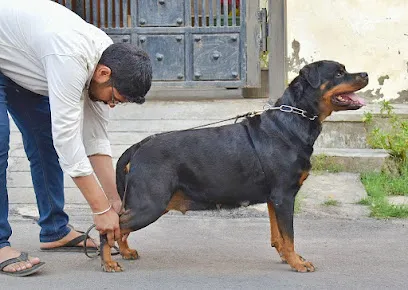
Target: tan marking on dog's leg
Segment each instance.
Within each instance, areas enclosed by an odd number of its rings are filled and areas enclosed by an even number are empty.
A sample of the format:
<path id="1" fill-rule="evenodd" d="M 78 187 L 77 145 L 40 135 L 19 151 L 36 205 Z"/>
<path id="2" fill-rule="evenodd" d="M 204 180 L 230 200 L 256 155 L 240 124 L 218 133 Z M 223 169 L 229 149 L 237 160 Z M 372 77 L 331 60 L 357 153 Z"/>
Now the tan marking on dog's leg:
<path id="1" fill-rule="evenodd" d="M 306 261 L 294 251 L 294 243 L 293 239 L 292 239 L 284 233 L 282 233 L 283 245 L 283 255 L 286 261 L 292 268 L 293 269 L 299 272 L 314 272 L 315 268 L 311 262 L 307 261 Z"/>
<path id="2" fill-rule="evenodd" d="M 101 266 L 104 272 L 119 272 L 123 271 L 123 268 L 117 262 L 112 259 L 111 252 L 111 248 L 108 243 L 107 240 L 107 236 L 106 234 L 104 235 L 100 235 L 100 248 L 101 254 L 100 252 L 101 260 Z"/>
<path id="3" fill-rule="evenodd" d="M 270 222 L 271 238 L 271 246 L 275 248 L 277 251 L 283 263 L 287 263 L 287 261 L 283 253 L 283 239 L 279 229 L 279 226 L 277 222 L 275 211 L 275 209 L 271 201 L 267 203 L 268 209 Z M 303 257 L 301 257 L 301 256 L 297 254 L 300 260 L 304 261 Z"/>
<path id="4" fill-rule="evenodd" d="M 283 254 L 282 250 L 283 246 L 283 240 L 281 236 L 276 218 L 275 210 L 273 204 L 270 202 L 267 203 L 270 222 L 271 240 L 271 245 L 273 248 L 274 246 L 277 251 L 280 257 L 283 259 Z"/>
<path id="5" fill-rule="evenodd" d="M 127 230 L 129 231 L 124 230 L 123 233 L 121 230 L 121 239 L 117 242 L 119 246 L 119 250 L 121 255 L 123 259 L 128 260 L 134 260 L 138 259 L 139 256 L 137 251 L 135 249 L 131 249 L 128 244 L 127 239 L 127 238 L 124 240 L 122 240 L 123 236 L 127 234 L 124 234 L 131 231 Z"/>
<path id="6" fill-rule="evenodd" d="M 125 167 L 124 171 L 125 171 L 126 174 L 129 173 L 130 169 L 130 161 Z"/>
<path id="7" fill-rule="evenodd" d="M 172 197 L 168 205 L 164 214 L 171 210 L 176 210 L 182 212 L 184 215 L 190 208 L 190 199 L 188 199 L 186 195 L 181 191 L 180 190 L 176 192 L 175 192 Z"/>
<path id="8" fill-rule="evenodd" d="M 299 185 L 302 186 L 304 182 L 308 177 L 309 176 L 309 172 L 307 171 L 303 171 L 299 180 Z"/>

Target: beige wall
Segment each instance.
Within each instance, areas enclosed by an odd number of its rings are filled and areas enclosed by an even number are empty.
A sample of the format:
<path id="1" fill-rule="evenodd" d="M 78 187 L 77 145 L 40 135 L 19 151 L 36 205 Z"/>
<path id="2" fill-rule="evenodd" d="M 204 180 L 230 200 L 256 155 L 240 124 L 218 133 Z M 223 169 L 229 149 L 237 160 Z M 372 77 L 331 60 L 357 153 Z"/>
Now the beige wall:
<path id="1" fill-rule="evenodd" d="M 401 97 L 408 101 L 408 0 L 287 0 L 287 36 L 289 80 L 293 78 L 304 64 L 323 59 L 332 59 L 343 63 L 350 72 L 367 71 L 370 78 L 370 82 L 363 95 L 372 99 L 378 99 L 382 97 L 386 99 L 393 99 Z M 261 0 L 261 6 L 265 1 Z"/>

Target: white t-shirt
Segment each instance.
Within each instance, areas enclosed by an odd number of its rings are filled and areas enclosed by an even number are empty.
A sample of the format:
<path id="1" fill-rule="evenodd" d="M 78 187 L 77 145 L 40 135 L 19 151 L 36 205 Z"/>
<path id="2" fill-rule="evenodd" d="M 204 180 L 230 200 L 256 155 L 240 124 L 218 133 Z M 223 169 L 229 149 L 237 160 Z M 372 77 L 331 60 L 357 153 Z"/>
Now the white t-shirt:
<path id="1" fill-rule="evenodd" d="M 53 141 L 62 169 L 71 177 L 90 175 L 93 171 L 88 156 L 94 154 L 112 155 L 107 133 L 107 128 L 109 116 L 109 106 L 100 102 L 91 102 L 88 96 L 87 90 L 95 68 L 103 52 L 112 42 L 111 38 L 101 30 L 85 21 L 65 7 L 50 0 L 0 0 L 0 71 L 19 85 L 29 90 L 42 95 L 49 96 L 51 112 Z M 82 95 L 84 100 L 82 110 L 81 99 Z"/>

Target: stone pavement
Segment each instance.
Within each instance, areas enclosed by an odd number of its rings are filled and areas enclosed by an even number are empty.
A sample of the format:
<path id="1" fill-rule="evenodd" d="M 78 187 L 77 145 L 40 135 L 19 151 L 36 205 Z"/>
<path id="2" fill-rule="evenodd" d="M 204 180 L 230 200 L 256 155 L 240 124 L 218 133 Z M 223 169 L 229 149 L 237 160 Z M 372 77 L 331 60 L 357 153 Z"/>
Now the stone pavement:
<path id="1" fill-rule="evenodd" d="M 296 216 L 294 222 L 296 251 L 307 259 L 313 262 L 317 269 L 314 273 L 297 273 L 290 270 L 288 265 L 280 263 L 280 258 L 274 249 L 270 247 L 269 221 L 267 217 L 223 216 L 169 215 L 163 217 L 153 224 L 129 236 L 130 245 L 139 251 L 140 259 L 135 261 L 124 261 L 118 256 L 113 257 L 126 268 L 124 273 L 102 273 L 99 258 L 89 259 L 82 253 L 48 253 L 40 251 L 38 239 L 39 227 L 31 220 L 12 213 L 11 218 L 13 233 L 11 241 L 14 246 L 42 259 L 47 264 L 40 273 L 26 278 L 18 278 L 0 275 L 0 289 L 7 289 L 198 289 L 376 289 L 405 289 L 408 282 L 407 274 L 408 246 L 408 224 L 400 221 L 389 221 L 364 218 L 354 219 L 339 219 L 326 216 L 318 217 L 307 215 Z M 87 208 L 68 205 L 67 210 L 71 218 L 71 224 L 79 229 L 86 230 L 92 222 Z"/>

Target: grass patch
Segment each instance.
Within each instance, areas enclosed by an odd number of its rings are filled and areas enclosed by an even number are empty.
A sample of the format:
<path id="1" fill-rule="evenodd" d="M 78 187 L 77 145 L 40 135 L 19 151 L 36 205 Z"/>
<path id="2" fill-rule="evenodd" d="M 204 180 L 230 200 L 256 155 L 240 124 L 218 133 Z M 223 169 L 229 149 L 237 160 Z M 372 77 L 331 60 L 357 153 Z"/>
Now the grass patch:
<path id="1" fill-rule="evenodd" d="M 361 175 L 361 180 L 368 194 L 368 198 L 361 200 L 359 204 L 370 206 L 372 217 L 383 218 L 387 218 L 391 217 L 396 218 L 408 218 L 408 205 L 394 205 L 389 203 L 387 199 L 388 196 L 403 195 L 408 195 L 408 171 L 404 170 L 403 175 L 393 175 L 384 172 L 380 173 L 365 173 Z"/>
<path id="2" fill-rule="evenodd" d="M 368 206 L 371 205 L 371 200 L 370 198 L 367 198 L 363 199 L 358 202 L 357 203 L 357 204 L 362 205 Z"/>
<path id="3" fill-rule="evenodd" d="M 322 203 L 325 206 L 338 206 L 340 204 L 339 201 L 338 201 L 334 199 L 329 199 Z"/>
<path id="4" fill-rule="evenodd" d="M 367 191 L 369 196 L 373 198 L 379 198 L 392 195 L 408 195 L 408 172 L 404 172 L 404 174 L 400 175 L 394 175 L 384 172 L 379 173 L 362 173 L 361 179 Z"/>
<path id="5" fill-rule="evenodd" d="M 375 124 L 372 113 L 366 113 L 363 120 L 366 125 L 371 128 L 367 137 L 367 143 L 373 148 L 381 148 L 386 150 L 390 155 L 392 162 L 388 162 L 387 168 L 380 173 L 366 173 L 361 175 L 361 180 L 364 185 L 369 198 L 360 201 L 360 204 L 368 205 L 371 209 L 371 216 L 381 218 L 386 218 L 390 217 L 399 218 L 408 218 L 408 205 L 396 205 L 388 203 L 388 196 L 403 195 L 408 195 L 408 120 L 402 118 L 394 113 L 394 109 L 388 100 L 381 102 L 380 116 L 380 120 Z"/>
<path id="6" fill-rule="evenodd" d="M 335 162 L 332 158 L 324 154 L 320 154 L 316 155 L 312 155 L 311 162 L 313 171 L 323 171 L 327 172 L 336 173 L 343 171 L 343 167 L 339 164 Z"/>
<path id="7" fill-rule="evenodd" d="M 379 202 L 375 201 L 372 203 L 371 208 L 372 209 L 371 214 L 373 217 L 384 218 L 392 217 L 393 218 L 408 218 L 408 206 L 404 205 L 396 205 L 390 204 L 386 201 Z"/>
<path id="8" fill-rule="evenodd" d="M 301 209 L 301 205 L 303 198 L 300 194 L 298 194 L 295 199 L 294 212 L 296 214 L 300 213 Z"/>

